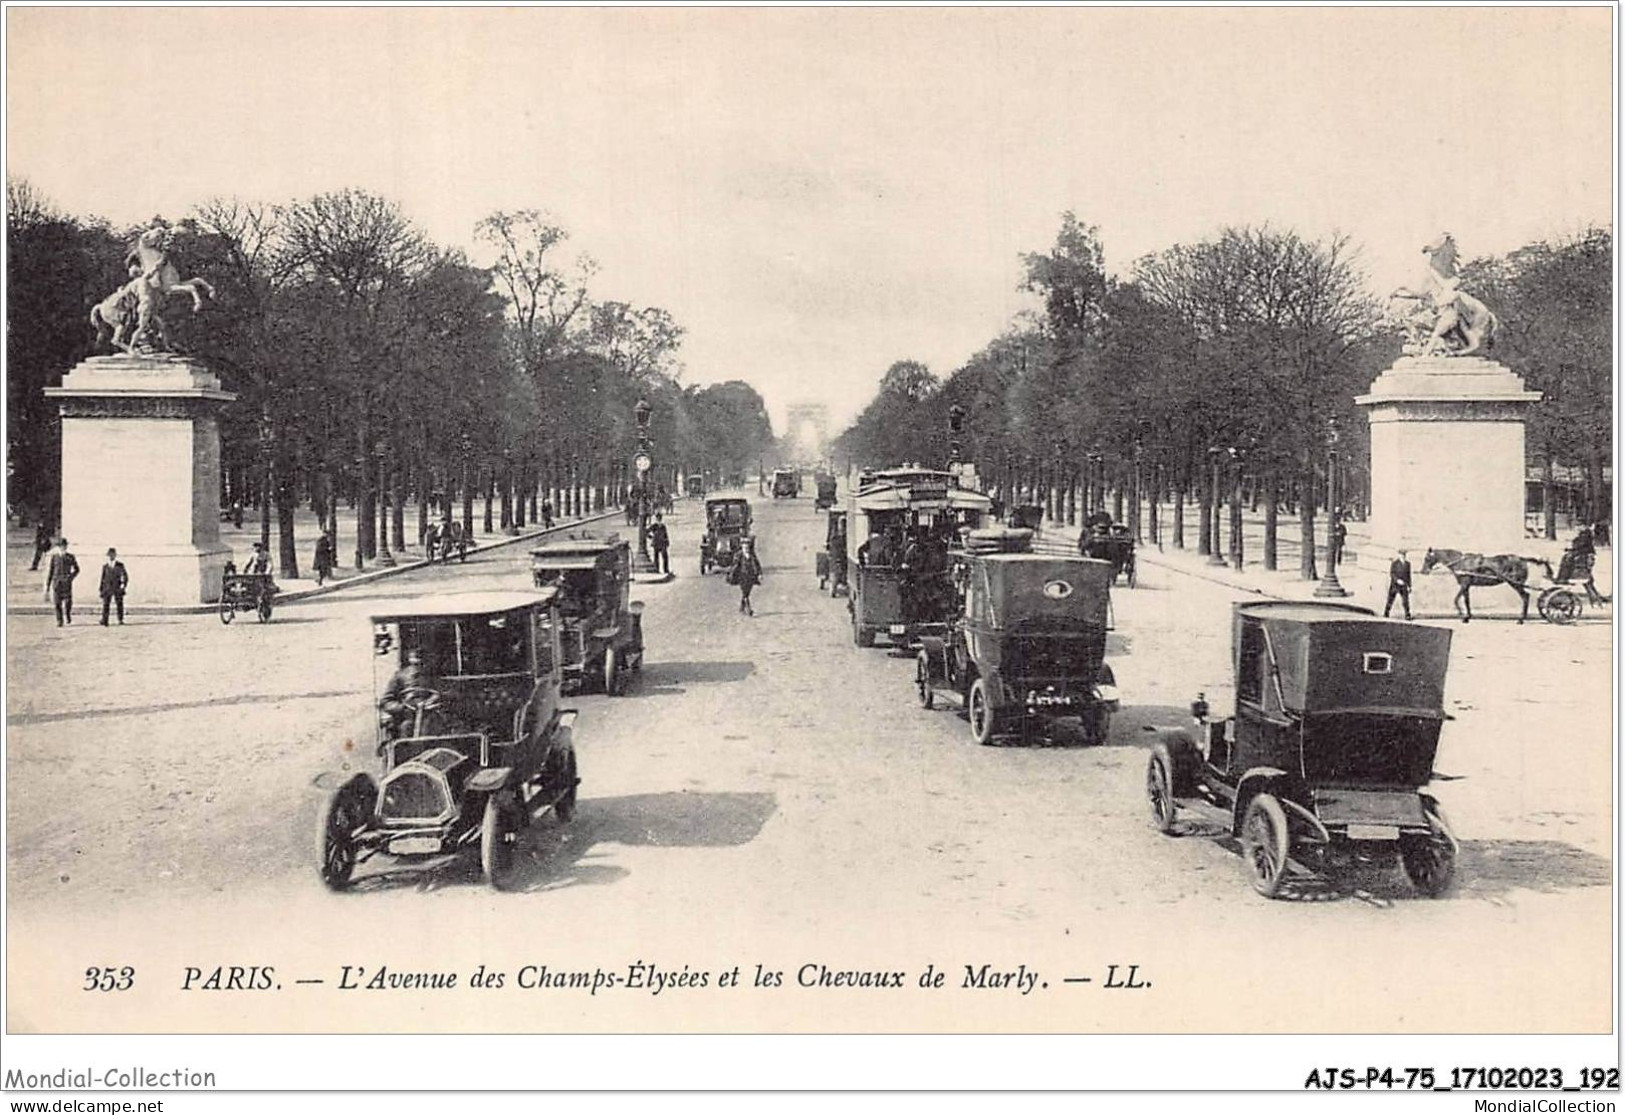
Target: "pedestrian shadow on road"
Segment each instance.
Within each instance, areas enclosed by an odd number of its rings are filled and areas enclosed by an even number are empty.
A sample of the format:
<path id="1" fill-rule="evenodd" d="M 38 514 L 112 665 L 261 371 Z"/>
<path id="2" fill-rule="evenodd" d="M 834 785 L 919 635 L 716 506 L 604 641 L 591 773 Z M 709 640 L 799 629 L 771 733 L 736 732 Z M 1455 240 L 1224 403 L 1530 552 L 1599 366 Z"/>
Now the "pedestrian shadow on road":
<path id="1" fill-rule="evenodd" d="M 745 680 L 754 673 L 755 663 L 748 661 L 646 661 L 642 667 L 641 678 L 636 691 L 640 694 L 682 693 L 681 686 L 733 683 Z"/>
<path id="2" fill-rule="evenodd" d="M 274 704 L 287 701 L 334 698 L 354 695 L 362 691 L 351 689 L 317 691 L 298 693 L 238 694 L 210 697 L 196 700 L 121 707 L 84 709 L 67 712 L 37 713 L 13 713 L 6 718 L 9 725 L 28 725 L 62 721 L 127 716 L 136 716 L 206 707 L 252 704 Z"/>

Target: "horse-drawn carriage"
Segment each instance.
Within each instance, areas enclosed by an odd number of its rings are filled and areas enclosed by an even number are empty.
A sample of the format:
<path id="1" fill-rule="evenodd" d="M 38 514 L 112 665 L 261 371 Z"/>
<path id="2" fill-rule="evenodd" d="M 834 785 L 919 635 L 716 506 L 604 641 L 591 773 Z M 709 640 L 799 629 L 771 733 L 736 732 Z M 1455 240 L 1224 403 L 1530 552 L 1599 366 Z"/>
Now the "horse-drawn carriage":
<path id="1" fill-rule="evenodd" d="M 1127 526 L 1113 522 L 1110 516 L 1103 512 L 1095 512 L 1086 518 L 1079 540 L 1079 551 L 1082 556 L 1110 562 L 1112 569 L 1111 581 L 1114 585 L 1120 577 L 1126 577 L 1128 586 L 1133 589 L 1137 582 L 1135 555 L 1136 541 L 1133 534 Z"/>
<path id="2" fill-rule="evenodd" d="M 1421 571 L 1425 574 L 1437 568 L 1447 569 L 1457 580 L 1458 590 L 1453 603 L 1464 624 L 1473 618 L 1469 591 L 1475 587 L 1507 586 L 1518 594 L 1522 605 L 1518 623 L 1527 620 L 1532 588 L 1531 566 L 1538 566 L 1544 570 L 1551 583 L 1534 593 L 1538 613 L 1549 622 L 1566 625 L 1579 618 L 1587 605 L 1595 607 L 1610 603 L 1610 598 L 1597 589 L 1594 580 L 1594 553 L 1589 534 L 1577 538 L 1563 556 L 1555 573 L 1548 561 L 1542 558 L 1507 554 L 1488 556 L 1445 549 L 1427 549 Z"/>
<path id="3" fill-rule="evenodd" d="M 222 591 L 218 607 L 218 614 L 222 624 L 230 624 L 239 612 L 254 612 L 262 623 L 269 622 L 273 611 L 273 600 L 279 589 L 269 573 L 239 573 L 231 572 L 224 575 L 222 581 Z"/>
<path id="4" fill-rule="evenodd" d="M 465 562 L 469 543 L 469 539 L 460 520 L 448 519 L 439 524 L 430 526 L 425 538 L 425 551 L 427 559 L 431 562 L 438 561 L 442 563 L 449 561 L 452 553 L 456 553 L 460 562 Z"/>

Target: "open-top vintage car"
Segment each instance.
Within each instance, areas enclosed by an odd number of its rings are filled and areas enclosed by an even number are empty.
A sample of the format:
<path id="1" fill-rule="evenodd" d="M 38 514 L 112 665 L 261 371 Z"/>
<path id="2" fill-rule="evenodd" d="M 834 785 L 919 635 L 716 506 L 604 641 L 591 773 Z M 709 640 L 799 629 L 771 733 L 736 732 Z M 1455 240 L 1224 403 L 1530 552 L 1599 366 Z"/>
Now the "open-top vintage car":
<path id="1" fill-rule="evenodd" d="M 1222 810 L 1241 845 L 1244 865 L 1254 889 L 1268 898 L 1278 894 L 1292 857 L 1323 867 L 1337 853 L 1390 861 L 1397 856 L 1416 889 L 1432 897 L 1445 892 L 1452 878 L 1457 845 L 1438 802 L 1421 789 L 1429 783 L 1445 712 L 1442 697 L 1452 635 L 1447 629 L 1379 618 L 1368 609 L 1337 603 L 1238 603 L 1233 615 L 1234 716 L 1211 720 L 1205 695 L 1192 704 L 1199 732 L 1162 728 L 1148 763 L 1146 784 L 1153 820 L 1163 833 L 1173 833 L 1179 806 L 1200 801 Z"/>
<path id="2" fill-rule="evenodd" d="M 961 603 L 946 636 L 924 636 L 916 660 L 915 690 L 923 707 L 932 709 L 943 696 L 965 710 L 973 739 L 985 745 L 1007 730 L 1023 731 L 1037 720 L 1078 717 L 1088 744 L 1104 743 L 1119 702 L 1114 671 L 1104 660 L 1109 618 L 1110 566 L 1097 560 L 1030 553 L 1030 532 L 985 531 L 971 537 L 972 551 L 961 560 Z"/>
<path id="3" fill-rule="evenodd" d="M 706 500 L 706 530 L 701 539 L 700 568 L 702 575 L 713 569 L 727 569 L 731 567 L 742 545 L 742 539 L 752 533 L 752 509 L 747 499 L 734 497 L 719 497 Z"/>
<path id="4" fill-rule="evenodd" d="M 793 469 L 776 469 L 773 475 L 772 486 L 772 498 L 794 498 L 799 495 L 800 487 L 800 475 L 798 471 Z"/>
<path id="5" fill-rule="evenodd" d="M 849 599 L 855 645 L 872 647 L 878 635 L 885 634 L 893 647 L 910 648 L 921 634 L 944 634 L 952 615 L 951 564 L 963 533 L 980 528 L 993 509 L 989 496 L 958 486 L 957 478 L 945 471 L 910 468 L 868 473 L 868 481 L 849 497 L 847 523 Z"/>
<path id="6" fill-rule="evenodd" d="M 684 478 L 684 491 L 687 498 L 699 498 L 703 496 L 705 491 L 705 482 L 703 476 L 699 474 L 691 473 Z"/>
<path id="7" fill-rule="evenodd" d="M 630 545 L 616 534 L 598 535 L 584 532 L 565 537 L 551 537 L 530 552 L 533 581 L 538 588 L 555 587 L 561 625 L 562 671 L 566 689 L 575 690 L 590 682 L 600 683 L 605 693 L 614 696 L 622 692 L 625 672 L 641 670 L 643 647 L 641 623 L 642 603 L 630 601 Z"/>
<path id="8" fill-rule="evenodd" d="M 815 509 L 822 510 L 834 507 L 837 500 L 837 477 L 824 472 L 818 472 L 815 476 Z"/>
<path id="9" fill-rule="evenodd" d="M 348 886 L 357 865 L 376 855 L 431 861 L 477 847 L 487 881 L 498 890 L 508 886 L 520 831 L 549 807 L 562 822 L 574 814 L 578 781 L 572 734 L 576 712 L 562 708 L 556 589 L 539 593 L 483 592 L 410 599 L 372 617 L 375 697 L 380 713 L 376 748 L 383 761 L 380 780 L 358 772 L 331 791 L 318 820 L 317 849 L 320 878 L 333 890 Z"/>

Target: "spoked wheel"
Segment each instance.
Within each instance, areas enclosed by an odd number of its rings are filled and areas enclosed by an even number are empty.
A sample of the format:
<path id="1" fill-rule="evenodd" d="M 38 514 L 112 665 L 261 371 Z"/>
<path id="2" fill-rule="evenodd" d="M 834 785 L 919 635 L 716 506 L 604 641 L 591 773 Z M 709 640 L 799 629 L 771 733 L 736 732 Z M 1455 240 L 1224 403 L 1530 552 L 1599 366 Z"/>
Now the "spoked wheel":
<path id="1" fill-rule="evenodd" d="M 931 670 L 928 651 L 922 649 L 916 657 L 916 687 L 918 699 L 921 707 L 928 710 L 934 708 L 934 690 L 931 677 Z"/>
<path id="2" fill-rule="evenodd" d="M 1453 881 L 1457 845 L 1449 826 L 1436 802 L 1426 802 L 1424 809 L 1429 827 L 1428 836 L 1409 835 L 1402 838 L 1400 846 L 1401 858 L 1406 875 L 1419 892 L 1429 897 L 1440 897 L 1448 891 Z"/>
<path id="3" fill-rule="evenodd" d="M 553 808 L 555 815 L 559 821 L 567 823 L 573 819 L 576 809 L 578 776 L 576 755 L 572 747 L 566 756 L 562 778 L 567 787 L 564 792 L 555 802 Z"/>
<path id="4" fill-rule="evenodd" d="M 498 795 L 492 795 L 487 800 L 482 822 L 481 837 L 481 864 L 488 883 L 494 890 L 506 890 L 511 883 L 518 836 L 513 810 L 499 803 Z"/>
<path id="5" fill-rule="evenodd" d="M 1550 622 L 1561 625 L 1571 624 L 1583 613 L 1583 601 L 1579 595 L 1567 589 L 1559 588 L 1544 593 L 1537 599 L 1537 605 L 1541 615 Z"/>
<path id="6" fill-rule="evenodd" d="M 1172 777 L 1166 756 L 1159 751 L 1151 756 L 1148 763 L 1146 779 L 1147 796 L 1154 822 L 1160 833 L 1169 834 L 1174 830 L 1177 813 L 1177 806 L 1172 795 Z"/>
<path id="7" fill-rule="evenodd" d="M 991 703 L 984 678 L 977 677 L 972 683 L 966 704 L 970 730 L 974 740 L 980 745 L 988 745 L 993 742 L 998 726 L 997 714 Z"/>
<path id="8" fill-rule="evenodd" d="M 219 604 L 219 617 L 222 623 L 228 625 L 232 622 L 235 617 L 235 604 L 229 599 L 223 598 Z"/>
<path id="9" fill-rule="evenodd" d="M 1249 879 L 1257 892 L 1268 899 L 1276 896 L 1286 872 L 1290 848 L 1290 834 L 1284 809 L 1274 795 L 1260 792 L 1249 804 L 1241 834 L 1242 855 Z"/>
<path id="10" fill-rule="evenodd" d="M 602 677 L 603 689 L 606 695 L 615 696 L 619 694 L 619 663 L 615 648 L 612 646 L 605 649 L 602 666 Z"/>
<path id="11" fill-rule="evenodd" d="M 361 776 L 347 783 L 329 795 L 319 815 L 316 836 L 319 871 L 323 883 L 332 890 L 341 890 L 349 885 L 357 859 L 357 848 L 354 833 L 365 824 L 375 796 L 370 779 Z"/>

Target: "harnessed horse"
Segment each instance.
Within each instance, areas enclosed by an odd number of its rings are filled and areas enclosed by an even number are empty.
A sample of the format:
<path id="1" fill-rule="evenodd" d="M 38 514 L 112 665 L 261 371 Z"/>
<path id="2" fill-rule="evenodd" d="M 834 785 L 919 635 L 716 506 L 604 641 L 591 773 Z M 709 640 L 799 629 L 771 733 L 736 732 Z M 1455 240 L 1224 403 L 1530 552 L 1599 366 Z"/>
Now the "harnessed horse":
<path id="1" fill-rule="evenodd" d="M 1545 568 L 1548 578 L 1552 575 L 1551 565 L 1544 559 L 1505 554 L 1490 556 L 1447 549 L 1430 548 L 1426 552 L 1422 568 L 1423 575 L 1429 572 L 1437 565 L 1449 570 L 1457 580 L 1458 592 L 1453 602 L 1464 623 L 1471 621 L 1470 591 L 1472 587 L 1508 586 L 1518 593 L 1522 602 L 1522 610 L 1518 623 L 1525 623 L 1530 602 L 1528 586 L 1530 564 Z"/>

